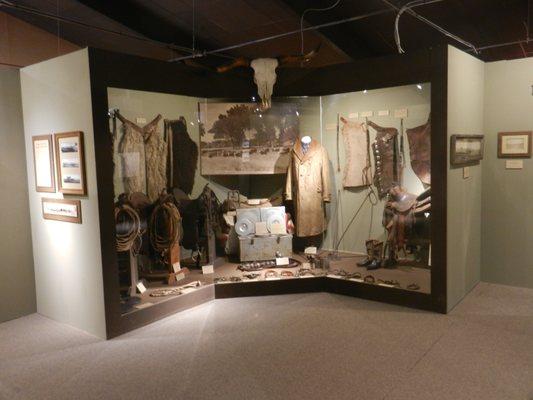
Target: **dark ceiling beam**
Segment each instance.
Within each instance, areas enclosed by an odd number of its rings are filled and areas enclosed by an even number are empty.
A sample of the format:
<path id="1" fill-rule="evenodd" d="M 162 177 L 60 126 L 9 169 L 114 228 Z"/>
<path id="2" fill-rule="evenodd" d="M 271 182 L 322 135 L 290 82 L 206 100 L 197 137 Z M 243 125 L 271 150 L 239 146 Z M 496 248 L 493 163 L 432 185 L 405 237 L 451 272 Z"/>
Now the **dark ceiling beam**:
<path id="1" fill-rule="evenodd" d="M 340 25 L 329 28 L 324 28 L 319 31 L 321 35 L 352 59 L 358 59 L 378 56 L 380 53 L 371 46 L 368 45 L 368 41 L 357 30 L 354 26 L 355 24 Z M 305 22 L 309 24 L 314 25 L 334 20 L 349 17 L 346 15 L 340 15 L 337 8 L 323 12 L 308 12 L 305 16 Z M 310 8 L 325 8 L 324 2 L 310 2 L 306 0 L 281 0 L 299 16 L 306 10 Z M 361 13 L 362 14 L 369 11 L 366 7 Z"/>
<path id="2" fill-rule="evenodd" d="M 136 32 L 151 39 L 163 42 L 191 48 L 192 46 L 192 34 L 183 30 L 176 24 L 170 22 L 157 15 L 148 7 L 142 5 L 141 3 L 129 0 L 113 1 L 83 0 L 76 0 L 80 3 L 98 12 Z M 210 43 L 201 42 L 196 39 L 196 49 L 201 50 L 209 49 L 213 47 Z"/>

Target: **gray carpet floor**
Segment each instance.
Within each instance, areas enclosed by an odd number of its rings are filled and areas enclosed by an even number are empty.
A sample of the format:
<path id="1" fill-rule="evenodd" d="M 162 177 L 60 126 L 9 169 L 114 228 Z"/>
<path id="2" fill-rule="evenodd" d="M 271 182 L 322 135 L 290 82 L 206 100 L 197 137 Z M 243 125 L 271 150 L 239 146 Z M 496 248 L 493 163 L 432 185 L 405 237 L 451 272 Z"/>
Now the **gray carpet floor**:
<path id="1" fill-rule="evenodd" d="M 324 293 L 218 300 L 172 316 L 110 341 L 104 341 L 38 315 L 32 315 L 0 325 L 0 399 L 215 399 L 219 400 L 258 399 L 374 399 L 395 400 L 438 399 L 533 400 L 533 290 L 481 283 L 447 316 Z"/>

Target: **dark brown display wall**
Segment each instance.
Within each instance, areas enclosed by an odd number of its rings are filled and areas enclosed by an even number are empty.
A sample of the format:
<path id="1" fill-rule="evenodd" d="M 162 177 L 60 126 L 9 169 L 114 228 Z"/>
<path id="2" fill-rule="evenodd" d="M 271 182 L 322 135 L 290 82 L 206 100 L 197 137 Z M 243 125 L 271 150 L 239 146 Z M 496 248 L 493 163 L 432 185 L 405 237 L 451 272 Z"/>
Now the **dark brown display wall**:
<path id="1" fill-rule="evenodd" d="M 223 75 L 178 64 L 151 60 L 93 49 L 89 49 L 89 55 L 99 209 L 101 248 L 103 271 L 107 337 L 111 338 L 154 321 L 170 314 L 216 298 L 324 291 L 446 313 L 447 298 L 446 247 L 447 107 L 447 48 L 445 46 L 409 54 L 365 60 L 317 69 L 279 69 L 273 96 L 316 96 L 375 89 L 426 82 L 431 83 L 431 119 L 432 201 L 431 232 L 432 254 L 431 294 L 397 290 L 379 286 L 322 277 L 317 278 L 209 285 L 187 296 L 181 296 L 122 317 L 120 307 L 117 254 L 115 244 L 114 203 L 112 140 L 109 130 L 107 88 L 111 87 L 208 98 L 249 99 L 257 94 L 251 73 L 245 72 Z"/>

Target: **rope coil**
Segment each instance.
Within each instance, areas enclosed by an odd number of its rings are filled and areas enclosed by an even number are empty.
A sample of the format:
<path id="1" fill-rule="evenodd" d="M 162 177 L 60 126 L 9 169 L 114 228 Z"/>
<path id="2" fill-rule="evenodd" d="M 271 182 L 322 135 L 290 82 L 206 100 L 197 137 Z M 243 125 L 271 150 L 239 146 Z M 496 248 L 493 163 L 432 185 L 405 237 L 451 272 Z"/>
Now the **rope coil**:
<path id="1" fill-rule="evenodd" d="M 171 247 L 178 243 L 182 235 L 181 216 L 176 206 L 171 202 L 165 201 L 157 205 L 154 209 L 150 218 L 150 240 L 154 250 L 161 254 L 162 258 L 165 259 Z"/>
<path id="2" fill-rule="evenodd" d="M 136 255 L 140 249 L 142 242 L 142 233 L 140 217 L 137 211 L 127 204 L 122 204 L 115 207 L 114 216 L 115 216 L 116 232 L 116 248 L 118 252 L 132 251 Z"/>

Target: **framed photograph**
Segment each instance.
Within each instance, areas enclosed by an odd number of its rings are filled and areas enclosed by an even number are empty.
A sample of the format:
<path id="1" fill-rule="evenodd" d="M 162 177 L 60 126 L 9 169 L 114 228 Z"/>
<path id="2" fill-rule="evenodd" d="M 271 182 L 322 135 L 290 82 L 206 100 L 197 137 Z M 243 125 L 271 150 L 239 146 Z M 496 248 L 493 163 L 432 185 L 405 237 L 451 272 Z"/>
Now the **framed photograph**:
<path id="1" fill-rule="evenodd" d="M 56 191 L 54 167 L 54 161 L 53 142 L 52 135 L 41 135 L 32 137 L 33 152 L 36 192 L 44 192 L 53 193 Z"/>
<path id="2" fill-rule="evenodd" d="M 82 223 L 81 210 L 81 201 L 79 200 L 48 198 L 42 198 L 42 204 L 43 218 L 46 219 L 80 224 Z"/>
<path id="3" fill-rule="evenodd" d="M 452 166 L 465 166 L 479 163 L 479 161 L 483 159 L 484 143 L 484 135 L 451 135 L 450 154 L 450 162 Z"/>
<path id="4" fill-rule="evenodd" d="M 199 104 L 200 136 L 200 166 L 202 175 L 238 175 L 261 174 L 284 174 L 287 170 L 290 158 L 290 151 L 299 135 L 299 113 L 296 105 L 291 103 L 281 103 L 273 104 L 272 108 L 262 111 L 256 103 L 214 103 L 204 102 Z"/>
<path id="5" fill-rule="evenodd" d="M 498 158 L 531 158 L 532 148 L 531 140 L 532 138 L 532 131 L 525 131 L 523 132 L 502 132 L 498 133 Z"/>
<path id="6" fill-rule="evenodd" d="M 58 185 L 59 191 L 65 194 L 86 195 L 85 167 L 84 162 L 83 132 L 68 132 L 66 133 L 58 133 L 54 135 L 56 155 L 56 165 L 58 173 Z"/>

